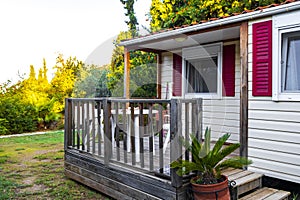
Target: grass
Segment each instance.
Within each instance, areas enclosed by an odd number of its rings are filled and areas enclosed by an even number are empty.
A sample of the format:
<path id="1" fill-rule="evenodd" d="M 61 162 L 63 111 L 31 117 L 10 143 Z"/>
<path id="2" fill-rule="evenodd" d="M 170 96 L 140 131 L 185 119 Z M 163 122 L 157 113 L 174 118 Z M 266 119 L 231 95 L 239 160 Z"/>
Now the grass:
<path id="1" fill-rule="evenodd" d="M 13 199 L 63 199 L 67 200 L 76 199 L 94 199 L 105 200 L 109 198 L 79 183 L 67 178 L 64 174 L 64 165 L 63 132 L 51 132 L 41 135 L 4 138 L 0 139 L 0 200 Z"/>

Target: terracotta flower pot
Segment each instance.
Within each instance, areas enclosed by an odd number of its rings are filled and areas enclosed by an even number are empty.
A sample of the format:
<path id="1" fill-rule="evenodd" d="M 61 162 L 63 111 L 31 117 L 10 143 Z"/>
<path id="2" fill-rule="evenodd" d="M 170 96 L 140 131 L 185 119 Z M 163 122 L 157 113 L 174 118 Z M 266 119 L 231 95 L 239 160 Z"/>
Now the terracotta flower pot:
<path id="1" fill-rule="evenodd" d="M 191 183 L 192 187 L 192 190 L 194 195 L 194 199 L 197 200 L 230 200 L 230 196 L 228 184 L 228 179 L 226 176 L 222 176 L 225 180 L 219 183 L 215 184 L 204 185 L 193 183 Z"/>

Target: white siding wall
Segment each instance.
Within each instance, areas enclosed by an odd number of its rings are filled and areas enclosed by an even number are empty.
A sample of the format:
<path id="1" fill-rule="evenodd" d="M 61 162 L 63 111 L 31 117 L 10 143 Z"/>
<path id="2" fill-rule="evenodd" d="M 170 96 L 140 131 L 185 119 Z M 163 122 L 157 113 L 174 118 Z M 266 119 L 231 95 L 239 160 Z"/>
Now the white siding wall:
<path id="1" fill-rule="evenodd" d="M 237 142 L 239 141 L 240 107 L 240 45 L 238 40 L 233 42 L 227 42 L 223 44 L 225 45 L 236 44 L 236 49 L 235 86 L 235 97 L 222 97 L 219 99 L 207 99 L 203 100 L 203 132 L 207 126 L 212 129 L 212 139 L 215 140 L 219 137 L 225 133 L 231 133 L 231 136 L 229 142 Z M 162 98 L 166 98 L 166 83 L 169 83 L 169 89 L 170 93 L 169 97 L 171 98 L 172 82 L 172 53 L 164 53 L 162 56 Z"/>
<path id="2" fill-rule="evenodd" d="M 229 138 L 228 142 L 239 142 L 239 135 L 240 113 L 240 68 L 241 70 L 240 63 L 240 45 L 238 40 L 234 42 L 227 42 L 222 45 L 226 45 L 235 44 L 236 48 L 235 65 L 236 65 L 235 70 L 235 97 L 222 97 L 219 99 L 207 99 L 203 100 L 203 128 L 210 127 L 212 130 L 212 140 L 216 140 L 225 133 L 230 133 L 231 137 Z"/>
<path id="3" fill-rule="evenodd" d="M 249 54 L 248 58 L 249 62 L 249 127 L 249 158 L 253 160 L 253 164 L 248 168 L 254 171 L 261 172 L 269 176 L 281 179 L 300 183 L 300 102 L 278 102 L 272 101 L 272 97 L 253 97 L 252 94 L 252 26 L 253 22 L 249 22 Z M 260 20 L 261 21 L 271 20 L 271 18 Z"/>
<path id="4" fill-rule="evenodd" d="M 162 56 L 161 77 L 162 80 L 161 81 L 162 86 L 161 97 L 163 99 L 167 98 L 171 98 L 172 92 L 173 80 L 172 75 L 173 77 L 173 57 L 172 53 L 168 52 L 167 53 L 163 53 Z M 168 86 L 169 94 L 165 93 L 167 92 L 167 84 Z"/>

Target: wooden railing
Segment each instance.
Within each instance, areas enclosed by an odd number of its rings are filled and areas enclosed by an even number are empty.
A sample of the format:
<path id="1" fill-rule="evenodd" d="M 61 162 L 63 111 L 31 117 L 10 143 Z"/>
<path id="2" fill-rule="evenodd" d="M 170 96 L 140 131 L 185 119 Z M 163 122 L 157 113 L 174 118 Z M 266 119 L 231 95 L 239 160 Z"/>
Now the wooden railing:
<path id="1" fill-rule="evenodd" d="M 171 179 L 173 186 L 178 187 L 182 184 L 182 179 L 176 175 L 175 171 L 169 168 L 170 162 L 181 157 L 185 159 L 191 159 L 189 154 L 183 150 L 179 137 L 189 138 L 189 133 L 194 133 L 201 137 L 202 123 L 202 99 L 173 99 L 169 100 L 121 99 L 106 98 L 84 99 L 74 99 L 70 98 L 66 99 L 65 116 L 65 150 L 73 149 L 83 153 L 88 153 L 103 161 L 107 165 L 113 163 L 119 165 L 147 172 L 151 172 Z"/>

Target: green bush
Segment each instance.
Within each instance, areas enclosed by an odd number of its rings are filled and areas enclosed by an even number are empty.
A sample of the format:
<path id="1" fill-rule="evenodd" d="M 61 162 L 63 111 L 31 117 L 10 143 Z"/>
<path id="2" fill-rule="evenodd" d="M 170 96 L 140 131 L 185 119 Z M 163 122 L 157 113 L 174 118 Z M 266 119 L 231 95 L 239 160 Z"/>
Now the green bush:
<path id="1" fill-rule="evenodd" d="M 13 96 L 4 96 L 0 101 L 0 119 L 2 119 L 0 122 L 0 133 L 3 134 L 16 134 L 26 132 L 28 132 L 37 131 L 38 115 L 36 108 L 32 105 L 25 103 L 21 102 L 23 101 L 15 95 Z"/>
<path id="2" fill-rule="evenodd" d="M 5 135 L 8 131 L 6 127 L 8 123 L 9 122 L 5 119 L 1 119 L 0 117 L 0 135 Z"/>

